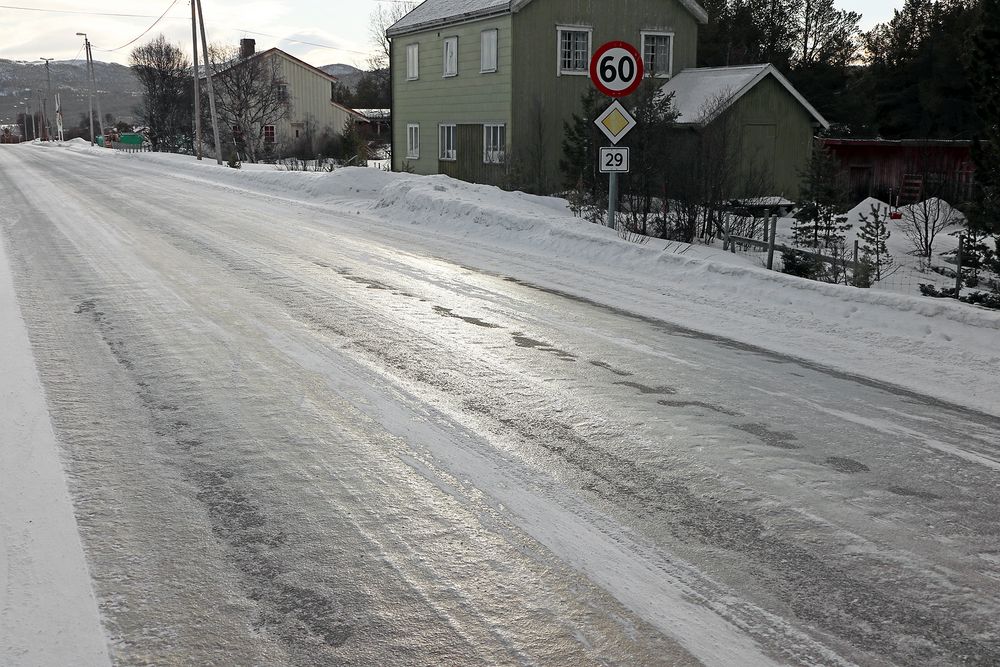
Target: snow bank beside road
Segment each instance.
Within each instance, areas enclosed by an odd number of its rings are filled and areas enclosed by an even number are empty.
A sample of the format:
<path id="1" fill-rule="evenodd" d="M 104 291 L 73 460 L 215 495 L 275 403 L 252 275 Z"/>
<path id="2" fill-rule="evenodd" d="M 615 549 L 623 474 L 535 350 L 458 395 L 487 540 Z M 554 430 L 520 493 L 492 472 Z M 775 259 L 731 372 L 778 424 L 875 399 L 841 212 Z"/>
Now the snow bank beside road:
<path id="1" fill-rule="evenodd" d="M 587 298 L 633 312 L 852 373 L 999 415 L 1000 313 L 949 301 L 852 288 L 804 280 L 760 268 L 745 256 L 723 253 L 719 248 L 680 245 L 654 240 L 643 246 L 622 241 L 614 232 L 572 217 L 563 200 L 502 191 L 492 187 L 465 183 L 442 176 L 418 176 L 351 167 L 330 173 L 286 172 L 270 168 L 234 170 L 176 155 L 115 153 L 87 148 L 85 158 L 134 160 L 137 166 L 155 163 L 159 174 L 204 181 L 322 207 L 335 214 L 363 212 L 373 232 L 407 236 L 407 242 L 439 256 Z M 331 215 L 328 223 L 336 227 L 344 221 Z"/>
<path id="2" fill-rule="evenodd" d="M 53 433 L 44 396 L 11 281 L 7 258 L 0 238 L 0 364 L 0 501 L 0 665 L 25 667 L 59 665 L 99 666 L 110 665 L 97 607 Z"/>

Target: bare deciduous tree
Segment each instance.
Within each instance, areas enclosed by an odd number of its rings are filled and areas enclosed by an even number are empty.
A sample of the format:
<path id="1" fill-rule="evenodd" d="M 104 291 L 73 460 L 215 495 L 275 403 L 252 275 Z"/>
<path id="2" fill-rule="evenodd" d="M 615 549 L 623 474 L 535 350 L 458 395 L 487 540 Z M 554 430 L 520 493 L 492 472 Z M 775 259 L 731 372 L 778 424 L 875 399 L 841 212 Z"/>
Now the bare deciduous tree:
<path id="1" fill-rule="evenodd" d="M 920 183 L 920 201 L 905 209 L 903 213 L 904 233 L 913 244 L 915 255 L 931 260 L 934 243 L 937 235 L 944 229 L 961 221 L 960 214 L 944 199 L 956 196 L 955 184 L 956 180 L 952 165 L 944 158 L 940 158 L 928 150 L 918 155 L 909 167 L 910 177 Z"/>
<path id="2" fill-rule="evenodd" d="M 241 59 L 238 47 L 214 45 L 209 48 L 211 67 L 217 98 L 217 107 L 222 133 L 230 137 L 237 147 L 254 164 L 274 151 L 275 146 L 266 140 L 265 128 L 289 117 L 290 107 L 286 81 L 282 77 L 279 64 L 274 57 L 260 53 Z"/>
<path id="3" fill-rule="evenodd" d="M 191 120 L 193 112 L 193 98 L 190 62 L 179 46 L 169 43 L 162 34 L 145 44 L 134 49 L 129 56 L 130 67 L 142 86 L 143 100 L 139 113 L 143 122 L 149 129 L 149 139 L 155 151 L 175 151 L 186 143 L 191 134 Z"/>
<path id="4" fill-rule="evenodd" d="M 388 69 L 390 57 L 390 39 L 385 35 L 388 29 L 420 3 L 417 2 L 395 2 L 379 4 L 372 13 L 370 19 L 370 35 L 375 51 L 369 60 L 370 69 L 375 70 Z"/>
<path id="5" fill-rule="evenodd" d="M 833 0 L 806 0 L 802 9 L 801 24 L 801 50 L 798 56 L 798 65 L 809 65 L 821 63 L 846 66 L 852 63 L 857 56 L 860 32 L 859 24 L 862 17 L 859 13 L 835 9 Z"/>
<path id="6" fill-rule="evenodd" d="M 904 228 L 904 233 L 914 246 L 914 254 L 929 260 L 932 256 L 934 243 L 937 235 L 946 228 L 959 222 L 960 218 L 956 210 L 945 201 L 937 197 L 930 197 L 909 207 L 903 212 Z"/>

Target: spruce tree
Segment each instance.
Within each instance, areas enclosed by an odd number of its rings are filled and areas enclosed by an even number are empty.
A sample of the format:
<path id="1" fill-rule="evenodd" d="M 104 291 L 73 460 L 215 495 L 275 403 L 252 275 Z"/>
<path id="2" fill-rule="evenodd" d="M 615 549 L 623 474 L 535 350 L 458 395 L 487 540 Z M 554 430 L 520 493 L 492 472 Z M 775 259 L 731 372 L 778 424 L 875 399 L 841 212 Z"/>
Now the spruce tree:
<path id="1" fill-rule="evenodd" d="M 884 272 L 892 266 L 893 259 L 887 248 L 887 241 L 891 234 L 887 224 L 889 213 L 888 209 L 883 210 L 878 204 L 872 204 L 870 214 L 859 214 L 860 220 L 863 224 L 858 231 L 858 237 L 864 262 L 874 271 L 874 281 L 881 281 Z"/>
<path id="2" fill-rule="evenodd" d="M 590 198 L 596 201 L 603 193 L 602 180 L 598 171 L 598 158 L 602 135 L 594 122 L 601 112 L 599 96 L 595 90 L 591 88 L 580 99 L 580 113 L 573 113 L 570 121 L 564 121 L 564 134 L 562 144 L 563 155 L 559 162 L 559 166 L 564 178 L 564 185 L 569 190 L 582 184 L 582 191 Z"/>
<path id="3" fill-rule="evenodd" d="M 995 250 L 983 253 L 986 260 L 992 262 L 994 270 L 1000 272 L 1000 0 L 981 0 L 978 27 L 971 40 L 967 61 L 968 76 L 973 85 L 976 112 L 983 125 L 982 133 L 976 137 L 973 149 L 973 159 L 976 169 L 972 203 L 969 212 L 967 225 L 973 237 L 992 236 Z"/>
<path id="4" fill-rule="evenodd" d="M 830 248 L 840 244 L 844 238 L 844 232 L 850 228 L 845 215 L 837 214 L 845 198 L 845 192 L 839 174 L 839 164 L 835 158 L 828 150 L 815 146 L 808 167 L 803 174 L 802 189 L 799 208 L 795 214 L 796 221 L 792 229 L 794 243 L 801 246 Z"/>

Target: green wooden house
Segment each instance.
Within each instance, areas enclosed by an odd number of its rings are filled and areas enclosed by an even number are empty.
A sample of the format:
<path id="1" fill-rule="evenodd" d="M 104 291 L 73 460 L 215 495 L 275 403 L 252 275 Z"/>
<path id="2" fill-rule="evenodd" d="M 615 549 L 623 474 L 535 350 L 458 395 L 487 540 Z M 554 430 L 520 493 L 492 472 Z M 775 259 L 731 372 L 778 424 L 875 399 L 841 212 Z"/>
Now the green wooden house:
<path id="1" fill-rule="evenodd" d="M 507 183 L 512 169 L 542 192 L 555 192 L 563 186 L 559 169 L 564 123 L 580 107 L 582 95 L 590 88 L 589 61 L 594 49 L 610 40 L 628 40 L 642 52 L 648 75 L 664 79 L 664 84 L 689 81 L 696 64 L 698 26 L 707 22 L 707 14 L 695 0 L 425 0 L 386 31 L 391 44 L 393 170 L 428 174 L 440 173 L 475 182 L 498 184 Z M 798 193 L 777 162 L 796 172 L 807 164 L 812 146 L 812 126 L 826 123 L 773 68 L 765 68 L 734 88 L 731 103 L 713 118 L 681 114 L 691 126 L 723 117 L 727 122 L 774 129 L 747 129 L 757 159 L 771 159 L 783 179 L 774 192 Z M 693 91 L 684 85 L 675 90 L 675 103 L 680 109 Z M 772 136 L 773 158 L 764 149 Z M 757 163 L 733 156 L 748 165 Z"/>

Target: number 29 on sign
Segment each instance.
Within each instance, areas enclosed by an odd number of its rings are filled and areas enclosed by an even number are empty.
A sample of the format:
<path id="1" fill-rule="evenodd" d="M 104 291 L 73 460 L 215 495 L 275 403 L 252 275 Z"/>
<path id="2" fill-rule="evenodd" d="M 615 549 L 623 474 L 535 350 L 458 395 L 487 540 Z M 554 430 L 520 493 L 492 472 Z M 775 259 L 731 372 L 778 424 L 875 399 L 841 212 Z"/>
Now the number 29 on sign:
<path id="1" fill-rule="evenodd" d="M 600 150 L 600 173 L 629 173 L 629 147 L 602 147 Z"/>

